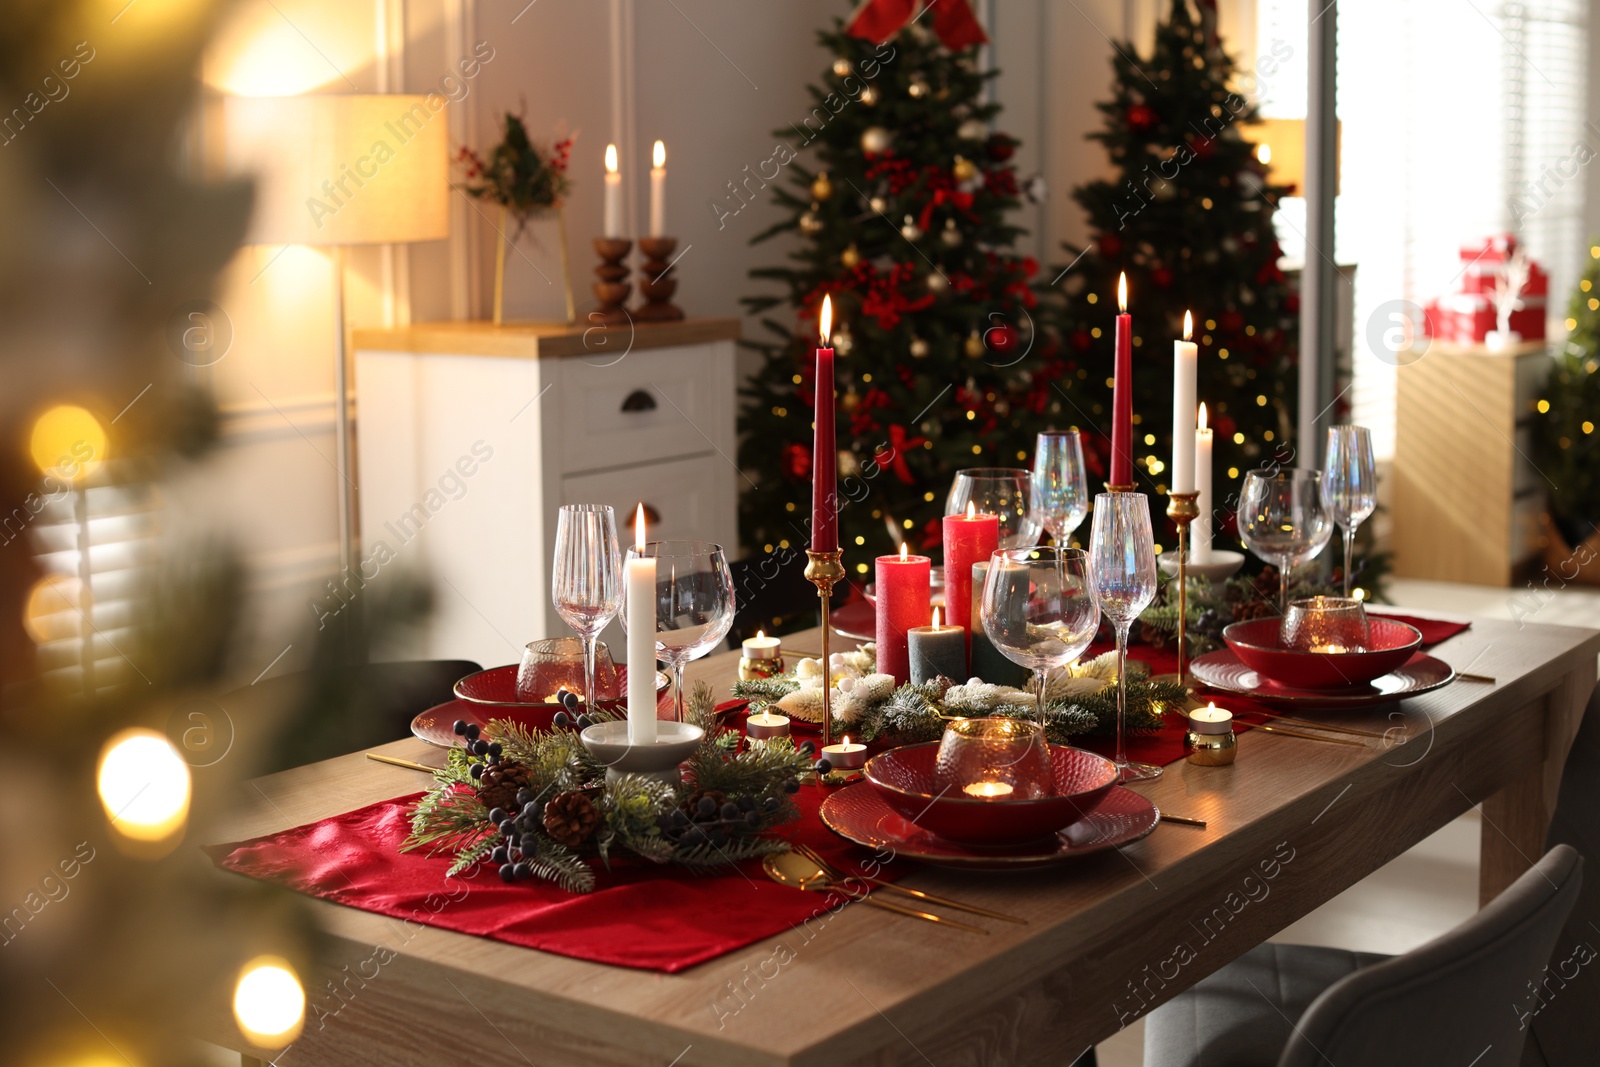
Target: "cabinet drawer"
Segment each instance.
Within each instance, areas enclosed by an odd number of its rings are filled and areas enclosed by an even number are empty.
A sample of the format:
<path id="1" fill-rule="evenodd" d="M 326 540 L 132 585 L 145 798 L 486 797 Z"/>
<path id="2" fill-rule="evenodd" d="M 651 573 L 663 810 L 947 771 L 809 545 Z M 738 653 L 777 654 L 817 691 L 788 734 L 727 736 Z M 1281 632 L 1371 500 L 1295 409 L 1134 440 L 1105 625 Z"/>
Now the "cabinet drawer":
<path id="1" fill-rule="evenodd" d="M 619 541 L 625 546 L 633 543 L 632 523 L 637 505 L 642 502 L 647 508 L 648 538 L 654 540 L 715 538 L 718 527 L 716 505 L 720 486 L 732 476 L 732 469 L 722 457 L 713 456 L 651 464 L 614 471 L 566 477 L 562 483 L 561 502 L 608 504 L 615 508 Z M 736 546 L 725 545 L 731 552 Z"/>
<path id="2" fill-rule="evenodd" d="M 630 353 L 610 365 L 576 359 L 563 360 L 557 394 L 549 398 L 562 408 L 560 451 L 562 471 L 568 472 L 593 471 L 673 457 L 713 452 L 728 399 L 710 387 L 715 378 L 715 349 L 704 345 L 672 349 L 649 350 Z"/>

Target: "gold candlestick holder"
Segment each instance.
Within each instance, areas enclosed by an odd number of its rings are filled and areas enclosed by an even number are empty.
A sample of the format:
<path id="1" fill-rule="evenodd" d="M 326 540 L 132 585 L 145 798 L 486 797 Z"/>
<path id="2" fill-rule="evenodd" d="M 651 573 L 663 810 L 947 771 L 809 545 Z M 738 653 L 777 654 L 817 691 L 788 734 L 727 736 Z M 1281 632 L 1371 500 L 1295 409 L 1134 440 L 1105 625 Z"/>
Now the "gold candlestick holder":
<path id="1" fill-rule="evenodd" d="M 1169 493 L 1169 502 L 1166 513 L 1176 524 L 1178 533 L 1177 566 L 1178 600 L 1177 625 L 1177 674 L 1179 682 L 1187 688 L 1187 590 L 1188 534 L 1190 525 L 1199 514 L 1198 501 L 1199 492 L 1175 493 Z"/>
<path id="2" fill-rule="evenodd" d="M 821 660 L 823 673 L 822 696 L 822 748 L 834 744 L 831 708 L 830 624 L 830 603 L 833 586 L 847 575 L 842 562 L 842 549 L 822 552 L 807 550 L 808 562 L 803 575 L 817 587 L 820 604 L 821 630 Z"/>

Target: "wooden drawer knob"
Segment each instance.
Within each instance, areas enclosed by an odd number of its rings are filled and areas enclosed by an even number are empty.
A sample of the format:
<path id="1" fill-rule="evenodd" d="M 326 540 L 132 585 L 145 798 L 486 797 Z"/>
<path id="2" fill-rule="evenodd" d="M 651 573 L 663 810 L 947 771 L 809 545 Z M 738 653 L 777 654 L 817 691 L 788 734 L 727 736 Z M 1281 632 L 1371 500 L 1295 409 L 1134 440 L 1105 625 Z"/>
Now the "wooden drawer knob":
<path id="1" fill-rule="evenodd" d="M 657 402 L 651 393 L 644 389 L 636 389 L 625 398 L 621 406 L 621 412 L 640 412 L 653 410 L 657 408 Z"/>

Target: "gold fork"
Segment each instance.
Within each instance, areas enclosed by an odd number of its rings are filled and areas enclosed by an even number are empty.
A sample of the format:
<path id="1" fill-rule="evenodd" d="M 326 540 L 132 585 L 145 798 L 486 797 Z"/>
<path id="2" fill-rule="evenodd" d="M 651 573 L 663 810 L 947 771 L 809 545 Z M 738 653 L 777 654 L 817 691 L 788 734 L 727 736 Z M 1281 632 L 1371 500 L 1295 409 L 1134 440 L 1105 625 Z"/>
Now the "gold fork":
<path id="1" fill-rule="evenodd" d="M 852 878 L 929 903 L 1018 924 L 1027 925 L 1027 920 L 903 886 L 877 878 L 859 874 L 845 874 L 834 867 L 813 849 L 802 844 L 792 842 L 791 849 L 814 863 L 835 883 Z"/>

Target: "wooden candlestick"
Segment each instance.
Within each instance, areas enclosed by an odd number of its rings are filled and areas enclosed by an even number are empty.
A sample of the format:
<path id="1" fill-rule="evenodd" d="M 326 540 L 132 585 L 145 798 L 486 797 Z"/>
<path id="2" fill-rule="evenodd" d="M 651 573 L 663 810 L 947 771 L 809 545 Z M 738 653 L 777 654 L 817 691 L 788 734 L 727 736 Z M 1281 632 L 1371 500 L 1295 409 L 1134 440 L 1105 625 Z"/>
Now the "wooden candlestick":
<path id="1" fill-rule="evenodd" d="M 594 248 L 601 261 L 595 272 L 598 279 L 592 287 L 599 304 L 598 309 L 590 314 L 589 320 L 605 325 L 618 325 L 633 321 L 624 305 L 632 289 L 628 281 L 629 269 L 623 262 L 631 250 L 633 241 L 623 238 L 602 238 L 594 238 Z"/>
<path id="2" fill-rule="evenodd" d="M 647 301 L 634 312 L 636 320 L 649 322 L 678 321 L 684 318 L 684 312 L 670 301 L 676 290 L 675 266 L 670 259 L 677 243 L 676 238 L 660 237 L 640 237 L 639 247 L 646 258 L 641 270 L 640 291 Z"/>

